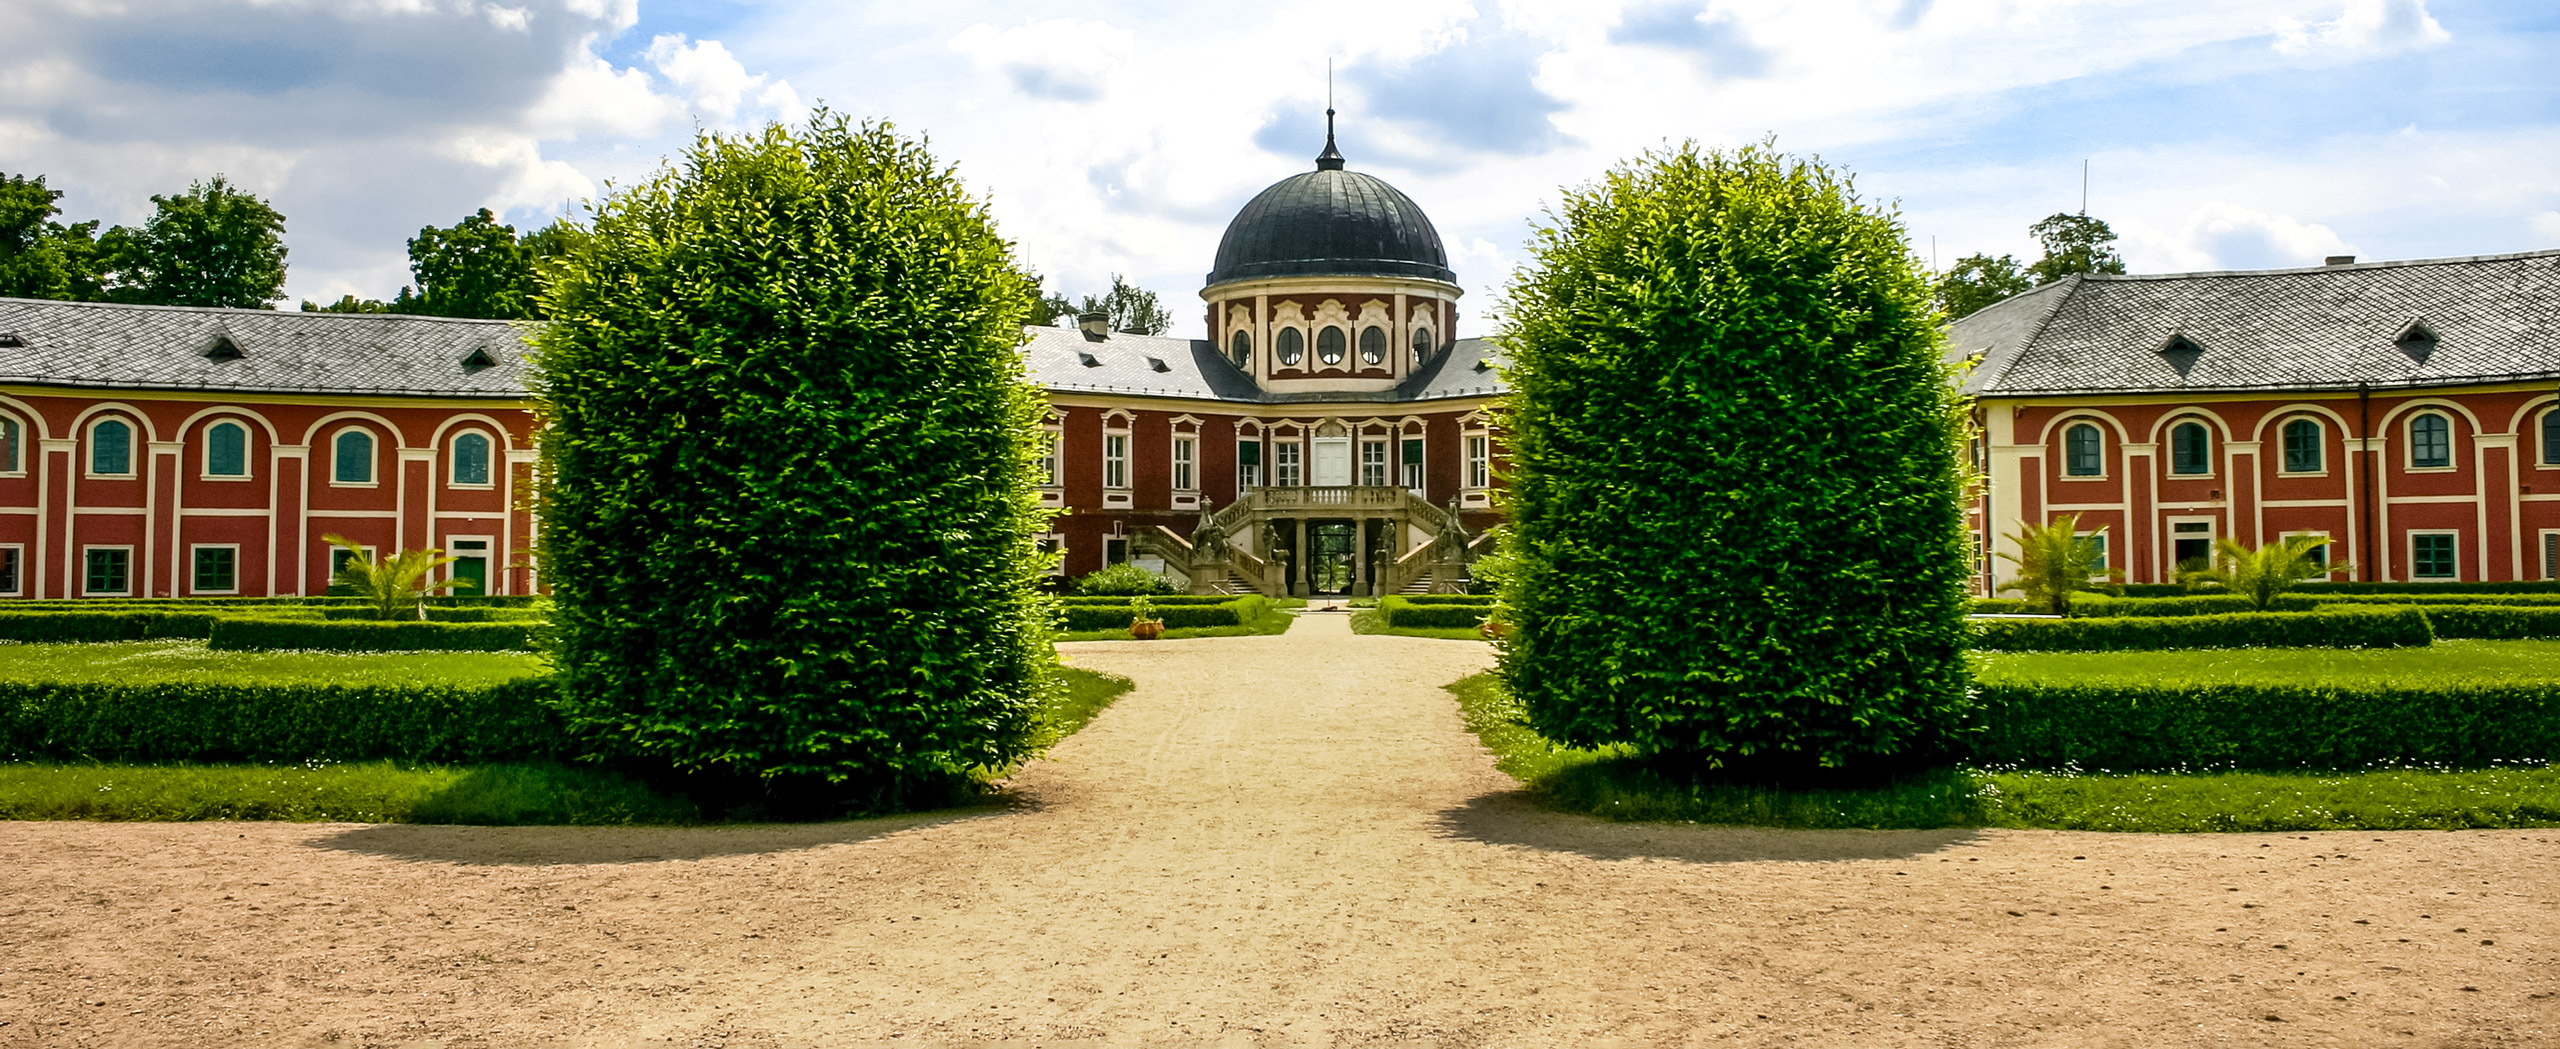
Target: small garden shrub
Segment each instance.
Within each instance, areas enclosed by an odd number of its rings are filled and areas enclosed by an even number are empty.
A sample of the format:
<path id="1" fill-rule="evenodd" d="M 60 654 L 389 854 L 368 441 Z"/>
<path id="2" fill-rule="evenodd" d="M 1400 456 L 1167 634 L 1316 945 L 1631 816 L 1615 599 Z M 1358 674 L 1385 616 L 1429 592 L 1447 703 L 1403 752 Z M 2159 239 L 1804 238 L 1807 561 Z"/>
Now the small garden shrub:
<path id="1" fill-rule="evenodd" d="M 538 625 L 530 623 L 458 623 L 355 620 L 302 620 L 223 618 L 214 622 L 207 647 L 219 650 L 437 651 L 500 651 L 533 649 L 532 636 Z"/>
<path id="2" fill-rule="evenodd" d="M 2158 686 L 1978 685 L 1971 760 L 1990 767 L 2124 771 L 2172 769 L 2359 769 L 2379 765 L 2479 766 L 2498 763 L 2560 761 L 2560 684 L 2472 685 L 2444 688 L 2379 685 L 2337 686 L 2195 683 Z"/>
<path id="3" fill-rule="evenodd" d="M 1084 596 L 1172 595 L 1178 591 L 1164 576 L 1124 561 L 1079 578 L 1076 583 L 1076 594 Z"/>
<path id="4" fill-rule="evenodd" d="M 449 763 L 535 760 L 566 756 L 570 747 L 555 709 L 552 679 L 537 676 L 484 686 L 287 685 L 159 682 L 146 684 L 0 682 L 0 761 L 273 762 L 392 760 Z"/>
<path id="5" fill-rule="evenodd" d="M 0 610 L 0 640 L 31 642 L 96 642 L 209 637 L 216 615 L 201 611 L 124 610 L 112 611 L 69 610 L 61 611 L 43 610 L 27 611 L 11 607 Z"/>
<path id="6" fill-rule="evenodd" d="M 1379 610 L 1390 628 L 1462 628 L 1478 626 L 1486 620 L 1493 607 L 1490 600 L 1466 603 L 1423 603 L 1407 597 L 1391 595 L 1380 599 Z"/>
<path id="7" fill-rule="evenodd" d="M 2425 614 L 2413 609 L 2374 609 L 2330 612 L 2244 613 L 2174 617 L 2131 616 L 2079 619 L 2005 619 L 1976 621 L 1977 648 L 2012 651 L 2107 651 L 2261 647 L 2347 648 L 2425 646 L 2435 637 Z"/>

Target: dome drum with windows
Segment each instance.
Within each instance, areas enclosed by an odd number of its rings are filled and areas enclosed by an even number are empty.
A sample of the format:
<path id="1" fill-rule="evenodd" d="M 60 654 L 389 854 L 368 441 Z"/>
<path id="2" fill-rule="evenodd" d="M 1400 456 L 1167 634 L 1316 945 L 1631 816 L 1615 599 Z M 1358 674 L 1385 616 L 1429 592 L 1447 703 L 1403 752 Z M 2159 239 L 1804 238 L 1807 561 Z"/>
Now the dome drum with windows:
<path id="1" fill-rule="evenodd" d="M 1274 391 L 1376 391 L 1392 388 L 1450 345 L 1460 293 L 1437 230 L 1413 200 L 1378 177 L 1349 170 L 1335 144 L 1328 110 L 1328 136 L 1314 169 L 1272 184 L 1247 203 L 1227 227 L 1202 293 L 1211 337 L 1236 367 Z"/>

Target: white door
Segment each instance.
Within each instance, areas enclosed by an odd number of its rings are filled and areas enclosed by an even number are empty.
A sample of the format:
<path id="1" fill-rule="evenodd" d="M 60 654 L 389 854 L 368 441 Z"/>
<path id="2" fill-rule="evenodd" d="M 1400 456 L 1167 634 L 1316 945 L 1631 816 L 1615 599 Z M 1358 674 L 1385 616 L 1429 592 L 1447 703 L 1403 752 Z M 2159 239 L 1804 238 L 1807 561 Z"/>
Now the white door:
<path id="1" fill-rule="evenodd" d="M 1347 438 L 1318 438 L 1313 441 L 1313 462 L 1312 485 L 1317 486 L 1346 486 L 1351 484 L 1351 441 Z"/>

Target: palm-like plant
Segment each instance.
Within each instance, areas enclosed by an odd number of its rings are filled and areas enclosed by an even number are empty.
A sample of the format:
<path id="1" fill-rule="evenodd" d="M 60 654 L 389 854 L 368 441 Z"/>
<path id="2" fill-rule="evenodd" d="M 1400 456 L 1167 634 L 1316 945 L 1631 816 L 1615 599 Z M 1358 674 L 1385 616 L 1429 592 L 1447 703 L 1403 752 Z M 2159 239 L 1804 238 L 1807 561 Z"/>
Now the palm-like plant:
<path id="1" fill-rule="evenodd" d="M 432 570 L 459 560 L 436 549 L 402 551 L 378 561 L 360 544 L 339 534 L 323 534 L 322 540 L 350 553 L 332 578 L 333 585 L 350 588 L 373 603 L 376 619 L 423 620 L 423 600 L 430 593 L 474 584 L 467 579 L 430 580 Z"/>
<path id="2" fill-rule="evenodd" d="M 2232 538 L 2218 540 L 2214 558 L 2207 564 L 2182 570 L 2178 580 L 2189 587 L 2219 589 L 2248 597 L 2259 611 L 2267 611 L 2277 596 L 2303 582 L 2322 578 L 2331 573 L 2350 570 L 2351 565 L 2329 563 L 2312 555 L 2325 548 L 2330 540 L 2321 536 L 2293 536 L 2252 550 Z"/>
<path id="3" fill-rule="evenodd" d="M 1999 591 L 2019 591 L 2030 606 L 2043 606 L 2056 615 L 2068 616 L 2072 593 L 2098 590 L 2101 585 L 2092 579 L 2120 580 L 2121 573 L 2107 568 L 2100 553 L 2101 546 L 2076 532 L 2077 514 L 2065 514 L 2042 526 L 2022 521 L 2018 530 L 2007 537 L 2020 548 L 2017 554 L 2003 552 L 1998 555 L 2018 566 L 2018 577 L 1997 587 Z"/>

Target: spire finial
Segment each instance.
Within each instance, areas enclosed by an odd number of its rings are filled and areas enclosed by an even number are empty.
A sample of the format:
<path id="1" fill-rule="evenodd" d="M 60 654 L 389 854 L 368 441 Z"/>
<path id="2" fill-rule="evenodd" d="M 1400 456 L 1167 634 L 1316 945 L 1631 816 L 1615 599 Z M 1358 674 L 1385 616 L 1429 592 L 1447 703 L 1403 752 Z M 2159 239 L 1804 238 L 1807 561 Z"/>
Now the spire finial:
<path id="1" fill-rule="evenodd" d="M 1317 170 L 1342 170 L 1345 166 L 1345 160 L 1336 146 L 1334 126 L 1335 111 L 1332 100 L 1332 61 L 1328 58 L 1327 79 L 1327 107 L 1325 111 L 1327 122 L 1327 134 L 1324 150 L 1316 160 Z"/>

